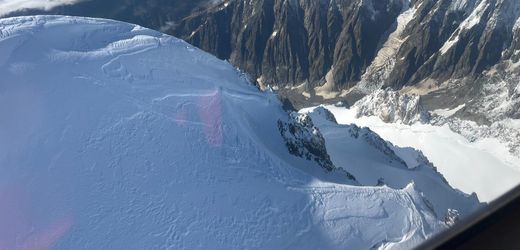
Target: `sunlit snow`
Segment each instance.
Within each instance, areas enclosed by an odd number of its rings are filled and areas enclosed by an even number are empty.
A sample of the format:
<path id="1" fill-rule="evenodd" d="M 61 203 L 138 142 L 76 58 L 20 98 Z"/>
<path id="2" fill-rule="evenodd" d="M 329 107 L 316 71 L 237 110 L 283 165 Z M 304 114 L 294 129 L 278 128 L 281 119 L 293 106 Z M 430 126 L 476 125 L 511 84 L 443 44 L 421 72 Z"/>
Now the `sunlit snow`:
<path id="1" fill-rule="evenodd" d="M 461 135 L 452 131 L 446 126 L 442 127 L 424 124 L 405 125 L 398 123 L 386 123 L 375 117 L 363 117 L 357 118 L 355 109 L 349 109 L 327 106 L 336 117 L 339 123 L 344 124 L 354 123 L 360 126 L 368 126 L 383 138 L 401 147 L 411 147 L 421 150 L 438 169 L 453 187 L 457 188 L 467 193 L 475 192 L 481 201 L 490 201 L 502 195 L 520 183 L 520 162 L 510 155 L 507 146 L 494 139 L 484 139 L 472 143 Z"/>
<path id="2" fill-rule="evenodd" d="M 290 155 L 277 126 L 277 121 L 289 119 L 277 98 L 271 93 L 262 93 L 230 65 L 170 36 L 125 23 L 85 18 L 40 16 L 0 19 L 0 186 L 0 249 L 163 249 L 167 248 L 182 249 L 324 249 L 410 248 L 446 227 L 443 214 L 436 215 L 413 183 L 397 188 L 387 186 L 371 187 L 347 185 L 346 177 L 326 172 L 315 163 Z"/>

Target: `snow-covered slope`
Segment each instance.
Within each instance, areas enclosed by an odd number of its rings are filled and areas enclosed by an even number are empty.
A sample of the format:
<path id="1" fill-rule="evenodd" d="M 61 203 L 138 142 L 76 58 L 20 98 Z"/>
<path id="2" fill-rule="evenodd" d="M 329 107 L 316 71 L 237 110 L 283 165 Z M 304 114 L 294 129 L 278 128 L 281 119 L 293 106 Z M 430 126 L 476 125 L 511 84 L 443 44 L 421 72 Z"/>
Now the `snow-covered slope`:
<path id="1" fill-rule="evenodd" d="M 386 109 L 382 106 L 371 112 L 360 112 L 359 108 L 364 102 L 362 101 L 349 109 L 332 106 L 326 106 L 334 114 L 339 124 L 354 124 L 368 127 L 385 139 L 400 147 L 411 147 L 421 150 L 447 180 L 450 185 L 467 193 L 475 192 L 481 201 L 492 201 L 516 186 L 520 183 L 520 159 L 510 151 L 510 146 L 493 136 L 487 137 L 477 132 L 484 132 L 488 129 L 473 131 L 473 127 L 463 121 L 456 123 L 452 121 L 447 123 L 434 125 L 429 123 L 423 124 L 418 123 L 410 124 L 403 123 L 401 117 L 389 123 L 385 122 L 379 116 L 379 108 Z M 464 136 L 453 131 L 452 126 L 456 126 L 462 129 L 462 134 L 469 133 Z M 468 139 L 472 136 L 477 136 L 472 140 Z M 390 107 L 398 109 L 399 105 Z M 511 141 L 517 138 L 510 138 Z"/>
<path id="2" fill-rule="evenodd" d="M 290 154 L 278 125 L 293 122 L 274 95 L 260 92 L 229 64 L 212 57 L 177 39 L 133 25 L 106 20 L 49 16 L 0 19 L 0 199 L 0 249 L 152 249 L 163 248 L 186 249 L 242 249 L 246 248 L 309 249 L 340 248 L 365 249 L 373 247 L 408 248 L 446 227 L 442 215 L 436 215 L 422 194 L 411 183 L 399 189 L 386 186 L 372 187 L 359 186 L 342 171 L 328 171 L 315 160 L 307 160 Z M 321 140 L 290 140 L 304 142 Z"/>
<path id="3" fill-rule="evenodd" d="M 465 194 L 452 188 L 444 178 L 421 152 L 411 148 L 404 148 L 396 146 L 384 140 L 368 128 L 361 128 L 355 125 L 341 125 L 331 119 L 327 119 L 325 114 L 334 117 L 330 111 L 322 106 L 315 108 L 305 109 L 301 111 L 310 115 L 324 137 L 332 160 L 337 167 L 341 167 L 355 176 L 362 185 L 387 185 L 393 188 L 402 188 L 413 182 L 416 188 L 424 194 L 427 202 L 439 217 L 447 218 L 450 211 L 458 211 L 462 216 L 467 215 L 473 211 L 477 200 L 476 195 L 470 198 Z M 345 117 L 340 117 L 343 123 Z M 358 157 L 360 156 L 371 156 L 369 157 Z"/>
<path id="4" fill-rule="evenodd" d="M 378 90 L 358 101 L 348 110 L 331 107 L 341 123 L 355 123 L 361 126 L 367 126 L 374 130 L 386 139 L 402 146 L 409 146 L 422 150 L 426 155 L 441 171 L 453 186 L 462 190 L 467 193 L 476 192 L 483 201 L 489 201 L 495 199 L 520 183 L 520 134 L 519 119 L 508 118 L 500 108 L 511 111 L 515 109 L 517 97 L 499 89 L 504 86 L 498 82 L 488 92 L 499 97 L 491 98 L 493 102 L 485 98 L 474 98 L 480 107 L 488 109 L 487 118 L 493 123 L 487 124 L 480 124 L 476 122 L 464 119 L 465 112 L 474 108 L 476 103 L 466 103 L 447 109 L 439 109 L 429 112 L 423 106 L 422 97 L 417 95 L 389 90 Z"/>

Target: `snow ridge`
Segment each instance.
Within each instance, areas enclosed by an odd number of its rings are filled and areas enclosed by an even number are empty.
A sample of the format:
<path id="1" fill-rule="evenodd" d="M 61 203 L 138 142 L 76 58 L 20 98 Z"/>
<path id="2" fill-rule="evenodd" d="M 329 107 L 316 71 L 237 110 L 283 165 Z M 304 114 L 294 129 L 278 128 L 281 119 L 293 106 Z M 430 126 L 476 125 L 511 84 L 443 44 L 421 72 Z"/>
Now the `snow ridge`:
<path id="1" fill-rule="evenodd" d="M 422 152 L 411 148 L 399 147 L 383 139 L 370 129 L 365 127 L 361 128 L 353 124 L 338 124 L 327 119 L 326 107 L 321 106 L 314 108 L 304 109 L 299 112 L 310 115 L 324 137 L 332 160 L 337 167 L 341 168 L 354 175 L 359 183 L 363 185 L 386 185 L 392 188 L 405 188 L 412 182 L 415 189 L 421 193 L 425 204 L 437 215 L 442 218 L 450 217 L 450 213 L 457 211 L 461 217 L 468 215 L 475 208 L 478 201 L 475 194 L 467 195 L 449 186 L 446 180 Z M 372 159 L 357 158 L 358 155 L 370 155 Z"/>

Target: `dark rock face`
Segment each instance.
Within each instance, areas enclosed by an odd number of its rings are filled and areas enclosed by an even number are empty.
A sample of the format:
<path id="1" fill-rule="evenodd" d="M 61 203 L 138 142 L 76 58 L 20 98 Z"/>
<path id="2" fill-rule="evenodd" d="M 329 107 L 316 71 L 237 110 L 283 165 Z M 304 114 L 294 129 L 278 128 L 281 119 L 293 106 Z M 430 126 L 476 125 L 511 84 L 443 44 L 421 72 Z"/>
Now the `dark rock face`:
<path id="1" fill-rule="evenodd" d="M 284 140 L 289 153 L 300 158 L 315 162 L 327 172 L 335 172 L 340 175 L 345 177 L 346 180 L 349 180 L 352 185 L 360 185 L 354 176 L 350 173 L 342 168 L 336 167 L 330 158 L 330 156 L 327 151 L 324 137 L 314 123 L 310 115 L 295 112 L 291 112 L 287 121 L 278 120 L 278 124 L 279 132 Z M 334 118 L 331 112 L 327 110 L 334 120 Z M 331 118 L 329 115 L 327 119 Z M 324 112 L 323 115 L 327 115 Z"/>
<path id="2" fill-rule="evenodd" d="M 384 36 L 405 5 L 399 0 L 323 0 L 317 1 L 295 0 L 261 0 L 255 1 L 231 0 L 187 18 L 174 29 L 172 33 L 205 50 L 216 55 L 222 59 L 227 59 L 256 78 L 261 78 L 262 83 L 281 86 L 290 86 L 308 82 L 310 87 L 321 85 L 329 71 L 333 68 L 332 75 L 337 88 L 345 88 L 358 81 L 366 68 L 372 61 L 377 51 L 379 42 Z"/>
<path id="3" fill-rule="evenodd" d="M 176 22 L 190 15 L 195 11 L 206 8 L 212 2 L 208 0 L 118 0 L 88 0 L 81 1 L 73 5 L 65 5 L 57 7 L 51 10 L 25 10 L 10 14 L 7 16 L 33 15 L 44 14 L 81 16 L 107 18 L 133 23 L 150 28 L 163 31 L 170 29 Z"/>
<path id="4" fill-rule="evenodd" d="M 259 82 L 263 86 L 290 87 L 306 83 L 301 88 L 280 88 L 276 91 L 287 100 L 285 107 L 292 110 L 291 103 L 297 108 L 341 101 L 355 102 L 378 89 L 390 88 L 397 90 L 410 86 L 417 87 L 429 102 L 427 109 L 453 107 L 464 103 L 468 104 L 463 111 L 467 118 L 485 124 L 496 119 L 488 116 L 490 97 L 497 88 L 513 103 L 505 110 L 494 109 L 511 118 L 519 117 L 517 80 L 520 70 L 520 1 L 516 0 L 247 0 L 115 0 L 111 1 L 89 0 L 72 5 L 62 6 L 49 11 L 39 10 L 26 10 L 9 16 L 43 14 L 74 15 L 109 18 L 138 24 L 177 36 L 219 57 L 230 61 Z M 324 85 L 325 92 L 353 89 L 346 95 L 325 98 L 318 94 L 316 87 Z M 311 97 L 301 95 L 305 90 Z"/>
<path id="5" fill-rule="evenodd" d="M 512 0 L 470 0 L 466 1 L 436 0 L 423 0 L 413 19 L 408 25 L 405 33 L 408 37 L 399 50 L 397 57 L 405 60 L 398 60 L 386 84 L 395 88 L 399 88 L 403 86 L 416 84 L 426 79 L 435 79 L 438 83 L 451 79 L 457 79 L 469 76 L 478 77 L 482 72 L 499 63 L 502 59 L 502 52 L 507 48 L 513 45 L 513 25 L 520 15 L 519 2 Z"/>
<path id="6" fill-rule="evenodd" d="M 331 86 L 331 91 L 351 88 L 359 83 L 392 33 L 396 30 L 399 18 L 412 8 L 414 12 L 397 38 L 400 42 L 395 53 L 387 57 L 386 73 L 370 72 L 375 75 L 386 75 L 363 84 L 401 89 L 405 86 L 428 84 L 434 87 L 452 79 L 471 78 L 476 79 L 503 60 L 520 59 L 519 53 L 515 53 L 520 47 L 520 32 L 513 27 L 520 16 L 520 1 L 510 0 L 326 0 L 315 1 L 297 0 L 260 0 L 256 1 L 236 0 L 227 0 L 218 5 L 184 19 L 171 33 L 223 59 L 227 59 L 264 84 L 285 87 L 306 83 L 307 90 L 328 82 Z"/>
<path id="7" fill-rule="evenodd" d="M 336 168 L 332 162 L 327 152 L 325 144 L 325 140 L 319 131 L 314 125 L 310 116 L 294 112 L 290 114 L 290 118 L 288 122 L 278 121 L 278 127 L 281 135 L 285 140 L 287 148 L 291 154 L 318 163 L 323 168 L 328 171 L 332 171 Z"/>

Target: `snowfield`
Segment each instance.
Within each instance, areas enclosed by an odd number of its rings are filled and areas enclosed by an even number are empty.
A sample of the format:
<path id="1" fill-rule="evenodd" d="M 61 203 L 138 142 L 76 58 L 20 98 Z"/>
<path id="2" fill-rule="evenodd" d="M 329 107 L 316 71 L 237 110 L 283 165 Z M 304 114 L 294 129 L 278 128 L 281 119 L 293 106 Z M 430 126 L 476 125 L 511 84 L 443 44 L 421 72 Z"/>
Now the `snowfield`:
<path id="1" fill-rule="evenodd" d="M 355 176 L 360 183 L 367 186 L 384 185 L 398 189 L 404 188 L 411 183 L 424 194 L 434 212 L 438 215 L 446 216 L 448 209 L 455 209 L 464 216 L 472 212 L 476 197 L 469 198 L 463 193 L 452 189 L 441 174 L 437 172 L 422 152 L 409 147 L 405 148 L 396 146 L 384 140 L 367 128 L 361 128 L 355 125 L 342 125 L 323 118 L 320 113 L 327 112 L 323 106 L 317 108 L 305 109 L 300 112 L 311 114 L 314 122 L 323 134 L 332 160 L 337 167 L 341 167 Z"/>
<path id="2" fill-rule="evenodd" d="M 508 147 L 497 139 L 487 138 L 471 142 L 463 136 L 454 132 L 447 126 L 438 126 L 416 123 L 408 125 L 401 122 L 389 123 L 384 122 L 377 116 L 364 116 L 358 117 L 357 106 L 350 109 L 326 106 L 333 113 L 340 124 L 354 124 L 368 127 L 385 139 L 400 147 L 411 147 L 421 150 L 447 180 L 450 185 L 466 193 L 476 193 L 480 201 L 488 202 L 493 200 L 520 184 L 520 160 L 509 152 Z"/>
<path id="3" fill-rule="evenodd" d="M 0 249 L 329 249 L 410 248 L 446 227 L 455 217 L 445 218 L 446 208 L 459 208 L 461 215 L 479 206 L 477 201 L 448 187 L 437 174 L 423 166 L 428 186 L 422 180 L 412 184 L 413 177 L 389 181 L 389 185 L 376 186 L 368 171 L 358 180 L 371 186 L 352 185 L 351 181 L 336 172 L 327 172 L 315 163 L 290 154 L 277 126 L 278 121 L 288 121 L 289 117 L 274 94 L 260 92 L 229 64 L 219 60 L 175 38 L 133 25 L 107 20 L 74 17 L 39 16 L 0 19 L 0 197 Z M 431 205 L 439 197 L 428 197 L 429 192 L 419 188 L 436 187 L 439 182 L 448 200 Z M 369 163 L 373 156 L 360 154 L 355 156 L 360 162 Z M 384 168 L 382 154 L 376 158 L 378 168 Z M 409 170 L 394 170 L 403 175 Z"/>

